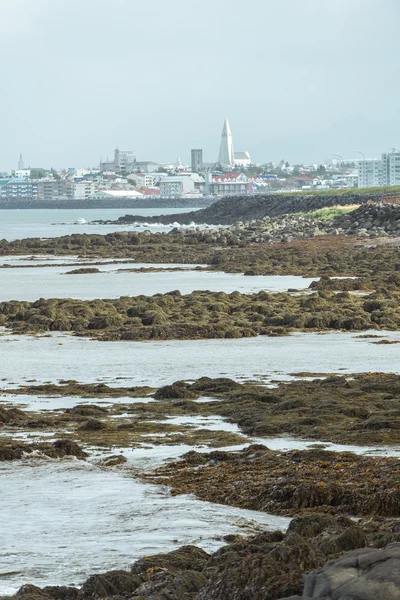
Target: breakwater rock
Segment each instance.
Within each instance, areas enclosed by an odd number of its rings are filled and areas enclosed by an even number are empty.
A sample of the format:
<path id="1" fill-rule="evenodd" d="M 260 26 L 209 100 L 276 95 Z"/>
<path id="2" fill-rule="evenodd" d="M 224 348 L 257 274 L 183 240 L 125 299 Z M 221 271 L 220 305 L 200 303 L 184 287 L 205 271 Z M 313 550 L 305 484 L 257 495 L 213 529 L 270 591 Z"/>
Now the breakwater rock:
<path id="1" fill-rule="evenodd" d="M 400 236 L 400 205 L 394 205 L 371 204 L 369 203 L 354 211 L 339 216 L 333 219 L 332 225 L 342 231 L 348 234 L 356 234 L 363 237 L 379 237 L 389 235 L 393 235 Z"/>
<path id="2" fill-rule="evenodd" d="M 186 213 L 156 216 L 151 218 L 132 215 L 121 216 L 116 223 L 123 223 L 144 222 L 170 224 L 176 222 L 181 224 L 200 223 L 219 225 L 230 225 L 238 221 L 249 220 L 258 220 L 268 216 L 272 217 L 287 214 L 302 212 L 311 212 L 325 207 L 359 205 L 372 201 L 377 202 L 381 201 L 382 195 L 372 194 L 359 194 L 355 193 L 344 195 L 340 194 L 324 195 L 292 195 L 274 194 L 247 196 L 233 196 L 225 197 L 207 208 Z"/>

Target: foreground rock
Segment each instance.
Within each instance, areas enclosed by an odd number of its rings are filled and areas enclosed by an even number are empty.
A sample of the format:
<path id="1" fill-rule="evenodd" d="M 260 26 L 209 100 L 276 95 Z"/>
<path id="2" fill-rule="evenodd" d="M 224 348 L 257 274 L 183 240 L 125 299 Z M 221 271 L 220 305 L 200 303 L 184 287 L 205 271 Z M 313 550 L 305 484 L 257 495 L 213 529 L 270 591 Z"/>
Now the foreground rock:
<path id="1" fill-rule="evenodd" d="M 320 569 L 307 576 L 302 596 L 290 596 L 291 600 L 329 600 L 350 598 L 360 600 L 397 600 L 400 596 L 400 544 L 393 544 L 384 549 L 364 548 L 350 552 L 338 559 L 329 561 Z"/>
<path id="2" fill-rule="evenodd" d="M 322 566 L 329 558 L 334 558 L 361 547 L 370 546 L 376 543 L 376 535 L 364 531 L 362 527 L 344 517 L 337 519 L 330 516 L 315 514 L 309 517 L 298 517 L 292 521 L 286 534 L 279 532 L 262 533 L 248 540 L 239 538 L 230 539 L 230 543 L 211 555 L 194 546 L 184 546 L 174 551 L 144 558 L 136 562 L 129 571 L 117 570 L 91 576 L 80 589 L 63 587 L 47 587 L 42 589 L 29 585 L 23 586 L 12 600 L 94 600 L 103 598 L 149 600 L 272 600 L 302 593 L 306 574 Z M 380 573 L 388 573 L 388 581 L 393 582 L 396 590 L 396 568 L 398 557 L 397 546 L 390 546 L 385 550 L 362 549 L 329 564 L 316 576 L 312 574 L 310 582 L 319 577 L 332 582 L 342 572 L 344 584 L 349 578 L 350 571 L 343 571 L 346 561 L 354 571 L 356 560 L 361 566 L 361 573 L 372 575 L 372 581 L 379 581 L 379 565 L 373 565 L 374 560 L 381 560 Z M 359 600 L 370 600 L 359 586 Z M 382 600 L 391 600 L 397 596 L 383 596 Z M 395 569 L 389 576 L 390 565 Z M 314 585 L 313 594 L 318 589 Z M 308 582 L 306 588 L 311 589 Z"/>

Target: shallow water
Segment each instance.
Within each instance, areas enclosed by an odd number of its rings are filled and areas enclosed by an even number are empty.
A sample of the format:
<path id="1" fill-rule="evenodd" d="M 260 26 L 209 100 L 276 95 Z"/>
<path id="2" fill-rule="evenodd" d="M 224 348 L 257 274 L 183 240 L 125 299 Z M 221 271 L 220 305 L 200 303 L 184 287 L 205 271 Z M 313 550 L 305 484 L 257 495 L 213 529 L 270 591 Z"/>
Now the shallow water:
<path id="1" fill-rule="evenodd" d="M 171 214 L 185 212 L 198 209 L 194 208 L 173 209 L 169 208 L 161 209 L 147 209 L 123 208 L 121 209 L 56 209 L 0 210 L 0 239 L 12 240 L 30 237 L 42 237 L 47 238 L 78 233 L 94 233 L 104 234 L 116 231 L 129 230 L 139 230 L 148 229 L 152 231 L 167 231 L 173 228 L 173 225 L 164 226 L 150 225 L 145 226 L 123 225 L 102 225 L 90 224 L 96 220 L 116 220 L 120 217 L 129 214 L 147 217 L 164 214 Z M 87 223 L 75 223 L 80 219 L 85 219 Z"/>
<path id="2" fill-rule="evenodd" d="M 65 274 L 76 267 L 67 266 L 51 267 L 35 267 L 0 269 L 0 301 L 18 300 L 27 301 L 34 301 L 40 298 L 75 298 L 85 300 L 100 298 L 116 298 L 123 296 L 151 295 L 177 290 L 184 294 L 199 290 L 251 293 L 263 290 L 275 292 L 285 291 L 290 288 L 297 289 L 307 288 L 314 279 L 291 276 L 246 276 L 239 274 L 187 270 L 183 271 L 139 273 L 135 272 L 126 272 L 120 269 L 148 267 L 160 268 L 160 265 L 128 263 L 121 265 L 112 264 L 95 266 L 102 272 L 90 274 Z M 189 265 L 169 265 L 179 267 L 189 269 Z"/>
<path id="3" fill-rule="evenodd" d="M 40 384 L 47 381 L 56 382 L 61 379 L 72 379 L 86 383 L 99 381 L 118 386 L 148 385 L 154 387 L 165 385 L 182 379 L 193 380 L 203 376 L 217 377 L 221 376 L 230 377 L 240 381 L 256 379 L 267 383 L 275 379 L 287 379 L 290 373 L 302 371 L 321 373 L 354 373 L 374 371 L 400 373 L 400 366 L 398 345 L 375 345 L 368 339 L 359 339 L 355 333 L 299 333 L 283 337 L 261 337 L 237 339 L 168 341 L 156 342 L 103 342 L 67 335 L 55 334 L 48 337 L 15 336 L 0 328 L 0 359 L 2 378 L 7 378 L 0 385 L 5 388 L 35 380 Z M 378 332 L 391 340 L 400 340 L 400 332 Z"/>
<path id="4" fill-rule="evenodd" d="M 96 405 L 109 406 L 116 403 L 128 404 L 137 403 L 148 403 L 155 402 L 153 397 L 133 398 L 128 396 L 116 398 L 82 398 L 75 396 L 50 396 L 28 395 L 17 395 L 12 395 L 0 396 L 0 404 L 17 406 L 23 409 L 36 412 L 38 411 L 67 409 L 79 405 L 96 403 Z M 3 382 L 1 382 L 0 387 L 2 387 Z"/>
<path id="5" fill-rule="evenodd" d="M 2 525 L 0 529 L 0 594 L 12 593 L 25 583 L 40 585 L 79 585 L 92 573 L 118 568 L 127 568 L 136 559 L 158 552 L 172 550 L 184 544 L 196 544 L 209 551 L 213 551 L 223 544 L 222 536 L 231 533 L 244 533 L 241 524 L 246 520 L 269 526 L 268 529 L 286 529 L 290 519 L 199 501 L 190 496 L 171 497 L 159 487 L 145 485 L 120 472 L 102 470 L 94 466 L 77 461 L 47 461 L 31 459 L 19 464 L 17 469 L 14 464 L 0 464 L 2 485 L 1 502 Z M 4 577 L 4 573 L 16 571 L 16 575 Z"/>

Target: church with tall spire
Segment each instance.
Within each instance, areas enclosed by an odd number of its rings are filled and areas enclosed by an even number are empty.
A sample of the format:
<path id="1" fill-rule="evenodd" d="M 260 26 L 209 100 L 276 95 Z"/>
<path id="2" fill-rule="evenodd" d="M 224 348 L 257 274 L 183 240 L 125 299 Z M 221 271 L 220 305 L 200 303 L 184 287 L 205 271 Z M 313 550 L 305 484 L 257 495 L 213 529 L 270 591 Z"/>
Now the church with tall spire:
<path id="1" fill-rule="evenodd" d="M 218 161 L 219 165 L 224 169 L 229 169 L 235 166 L 248 166 L 252 163 L 248 152 L 234 152 L 232 134 L 227 117 L 226 117 L 223 125 Z"/>
<path id="2" fill-rule="evenodd" d="M 221 138 L 220 148 L 219 152 L 218 163 L 224 168 L 228 168 L 234 165 L 234 155 L 232 135 L 231 131 L 227 117 L 226 116 L 224 123 Z"/>

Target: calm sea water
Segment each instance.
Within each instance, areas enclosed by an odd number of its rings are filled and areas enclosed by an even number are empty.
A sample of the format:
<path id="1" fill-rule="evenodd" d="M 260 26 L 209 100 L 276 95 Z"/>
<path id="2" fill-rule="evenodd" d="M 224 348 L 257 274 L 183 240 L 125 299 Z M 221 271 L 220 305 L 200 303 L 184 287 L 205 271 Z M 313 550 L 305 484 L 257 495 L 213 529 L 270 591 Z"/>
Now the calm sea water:
<path id="1" fill-rule="evenodd" d="M 30 237 L 55 237 L 77 233 L 107 233 L 120 230 L 135 229 L 139 230 L 148 229 L 152 231 L 168 231 L 173 226 L 143 226 L 125 225 L 121 226 L 111 225 L 93 225 L 89 223 L 96 220 L 115 220 L 127 214 L 134 214 L 147 217 L 163 214 L 170 214 L 187 212 L 188 208 L 178 209 L 128 209 L 42 209 L 0 210 L 0 239 L 14 240 Z M 81 219 L 85 219 L 86 224 L 76 223 Z M 193 208 L 188 210 L 197 210 Z"/>
<path id="2" fill-rule="evenodd" d="M 130 263 L 121 265 L 117 264 L 97 266 L 101 273 L 66 275 L 67 272 L 78 267 L 37 267 L 0 269 L 0 301 L 13 300 L 33 301 L 39 298 L 77 298 L 85 300 L 100 298 L 116 298 L 123 296 L 151 295 L 177 290 L 184 294 L 199 290 L 221 291 L 230 293 L 236 290 L 243 293 L 257 292 L 261 290 L 276 292 L 292 289 L 306 289 L 314 279 L 291 276 L 258 276 L 250 277 L 239 274 L 197 271 L 186 269 L 187 265 L 175 265 L 184 267 L 186 271 L 173 271 L 145 273 L 126 272 L 120 269 L 160 266 L 160 265 Z M 0 265 L 4 262 L 0 259 Z"/>
<path id="3" fill-rule="evenodd" d="M 204 376 L 217 377 L 224 376 L 240 380 L 259 379 L 266 382 L 276 379 L 284 379 L 291 373 L 301 371 L 321 373 L 389 372 L 400 373 L 399 350 L 397 345 L 377 345 L 368 339 L 359 339 L 355 333 L 297 333 L 290 336 L 272 338 L 263 336 L 251 338 L 210 340 L 184 340 L 137 342 L 102 342 L 65 334 L 55 334 L 48 337 L 14 336 L 0 328 L 0 363 L 2 367 L 2 387 L 12 386 L 13 383 L 22 384 L 35 378 L 38 382 L 74 379 L 83 382 L 105 382 L 112 385 L 125 386 L 143 385 L 160 386 L 182 379 L 190 380 Z M 400 332 L 381 332 L 387 339 L 400 340 Z"/>

